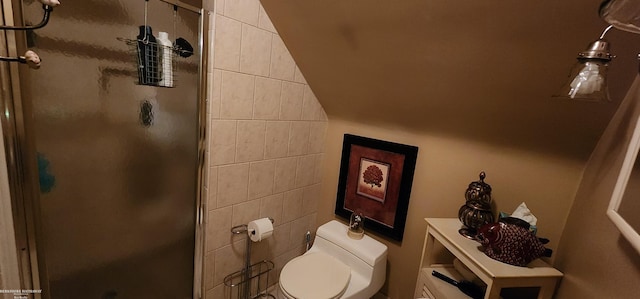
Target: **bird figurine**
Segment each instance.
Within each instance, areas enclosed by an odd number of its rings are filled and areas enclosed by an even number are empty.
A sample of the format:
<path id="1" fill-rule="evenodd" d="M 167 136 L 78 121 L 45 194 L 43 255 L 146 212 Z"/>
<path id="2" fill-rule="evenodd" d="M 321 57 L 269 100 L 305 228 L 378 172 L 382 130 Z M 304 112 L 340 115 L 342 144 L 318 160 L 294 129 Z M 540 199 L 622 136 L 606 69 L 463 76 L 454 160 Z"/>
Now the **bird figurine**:
<path id="1" fill-rule="evenodd" d="M 55 7 L 61 4 L 59 0 L 38 0 L 44 5 L 46 5 L 51 7 Z"/>
<path id="2" fill-rule="evenodd" d="M 475 239 L 481 243 L 485 254 L 491 258 L 512 265 L 524 267 L 532 261 L 543 256 L 550 257 L 553 250 L 543 247 L 549 240 L 542 238 L 538 238 L 527 228 L 514 222 L 502 221 L 486 224 L 480 227 Z"/>

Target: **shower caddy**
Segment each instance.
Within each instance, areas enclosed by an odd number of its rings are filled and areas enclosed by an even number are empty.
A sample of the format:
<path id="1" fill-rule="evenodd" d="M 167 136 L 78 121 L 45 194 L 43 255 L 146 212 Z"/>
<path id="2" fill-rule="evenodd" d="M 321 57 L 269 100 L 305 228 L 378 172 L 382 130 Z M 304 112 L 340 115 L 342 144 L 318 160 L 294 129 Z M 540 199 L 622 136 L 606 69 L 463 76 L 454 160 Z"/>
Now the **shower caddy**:
<path id="1" fill-rule="evenodd" d="M 232 299 L 243 299 L 266 298 L 276 299 L 274 295 L 266 293 L 269 286 L 269 274 L 274 268 L 274 264 L 272 261 L 264 260 L 257 263 L 251 264 L 250 260 L 251 248 L 251 239 L 247 235 L 246 240 L 245 263 L 243 269 L 228 275 L 224 278 L 225 292 L 229 292 L 227 296 L 225 293 L 225 298 Z M 236 235 L 244 233 L 248 233 L 248 227 L 246 223 L 232 228 L 231 232 Z M 273 222 L 273 219 L 269 219 Z"/>
<path id="2" fill-rule="evenodd" d="M 22 31 L 39 29 L 44 27 L 48 24 L 51 12 L 53 11 L 53 7 L 59 5 L 59 1 L 55 0 L 39 0 L 43 5 L 43 12 L 44 10 L 43 18 L 40 23 L 36 25 L 24 26 L 10 26 L 0 25 L 0 30 L 9 30 Z M 30 68 L 35 69 L 39 69 L 41 61 L 39 57 L 35 52 L 29 50 L 22 56 L 14 57 L 10 57 L 0 56 L 0 61 L 14 62 L 18 62 L 23 64 L 27 64 Z"/>
<path id="3" fill-rule="evenodd" d="M 126 43 L 129 47 L 129 51 L 134 57 L 137 68 L 138 78 L 138 84 L 142 85 L 175 88 L 176 57 L 181 57 L 185 58 L 193 55 L 193 48 L 184 38 L 179 38 L 173 43 L 165 39 L 157 38 L 153 36 L 152 29 L 148 24 L 148 0 L 144 0 L 144 25 L 140 26 L 140 32 L 136 39 L 118 38 L 117 39 Z M 177 36 L 177 10 L 178 6 L 173 4 L 173 30 L 174 36 Z"/>

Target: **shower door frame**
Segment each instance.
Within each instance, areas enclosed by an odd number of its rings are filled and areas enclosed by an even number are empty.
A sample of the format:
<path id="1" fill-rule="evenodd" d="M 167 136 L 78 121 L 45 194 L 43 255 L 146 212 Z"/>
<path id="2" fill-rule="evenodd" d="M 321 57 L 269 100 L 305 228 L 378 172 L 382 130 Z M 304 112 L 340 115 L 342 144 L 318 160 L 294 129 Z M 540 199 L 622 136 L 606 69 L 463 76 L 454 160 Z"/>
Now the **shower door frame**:
<path id="1" fill-rule="evenodd" d="M 26 137 L 28 132 L 31 115 L 24 111 L 30 111 L 30 102 L 21 100 L 21 84 L 19 67 L 17 63 L 7 63 L 2 74 L 7 77 L 2 78 L 2 88 L 9 91 L 10 97 L 4 99 L 2 107 L 3 136 L 5 147 L 6 161 L 15 239 L 16 250 L 17 254 L 15 258 L 18 265 L 18 277 L 21 289 L 40 289 L 39 268 L 36 237 L 38 225 L 37 213 L 33 205 L 37 200 L 38 189 L 37 166 L 34 159 L 30 159 L 25 157 L 35 157 L 35 150 L 34 141 Z M 22 3 L 18 0 L 2 1 L 2 11 L 5 25 L 12 26 L 22 23 Z M 26 49 L 26 39 L 16 31 L 5 31 L 8 56 L 16 57 Z M 37 293 L 34 298 L 41 298 Z"/>
<path id="2" fill-rule="evenodd" d="M 21 71 L 16 63 L 11 63 L 8 68 L 8 72 L 1 72 L 9 77 L 0 79 L 1 88 L 10 90 L 11 98 L 5 99 L 2 118 L 2 130 L 5 148 L 15 234 L 18 266 L 21 289 L 42 290 L 42 294 L 33 294 L 35 299 L 49 299 L 49 290 L 41 228 L 39 217 L 39 184 L 35 142 L 33 138 L 32 116 L 32 101 L 21 96 L 21 89 L 30 88 L 26 80 L 21 80 Z M 206 173 L 207 115 L 207 94 L 210 12 L 202 8 L 198 8 L 172 1 L 159 0 L 199 14 L 199 32 L 198 47 L 199 51 L 197 111 L 198 123 L 196 193 L 195 214 L 195 238 L 193 288 L 193 299 L 202 299 L 204 292 L 204 213 L 205 209 L 204 188 Z M 1 1 L 6 25 L 24 24 L 22 0 Z M 7 32 L 7 48 L 9 56 L 15 56 L 27 50 L 25 33 Z"/>

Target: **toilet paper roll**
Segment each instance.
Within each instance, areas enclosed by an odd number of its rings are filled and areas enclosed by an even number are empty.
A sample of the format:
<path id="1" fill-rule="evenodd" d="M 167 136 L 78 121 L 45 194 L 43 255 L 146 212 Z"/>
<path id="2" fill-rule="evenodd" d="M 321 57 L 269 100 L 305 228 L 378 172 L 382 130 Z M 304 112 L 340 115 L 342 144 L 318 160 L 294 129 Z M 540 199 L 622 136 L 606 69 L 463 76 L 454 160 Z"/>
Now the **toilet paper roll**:
<path id="1" fill-rule="evenodd" d="M 262 218 L 249 222 L 247 226 L 248 230 L 247 231 L 250 238 L 253 242 L 258 242 L 271 236 L 273 232 L 273 224 L 269 218 Z"/>

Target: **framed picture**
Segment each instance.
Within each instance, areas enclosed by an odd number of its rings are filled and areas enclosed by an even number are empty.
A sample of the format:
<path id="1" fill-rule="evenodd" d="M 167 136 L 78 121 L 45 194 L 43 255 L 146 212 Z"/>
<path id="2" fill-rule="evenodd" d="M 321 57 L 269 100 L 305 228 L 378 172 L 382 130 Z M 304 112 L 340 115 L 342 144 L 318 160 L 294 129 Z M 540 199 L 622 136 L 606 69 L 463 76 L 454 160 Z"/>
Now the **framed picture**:
<path id="1" fill-rule="evenodd" d="M 335 214 L 348 220 L 353 212 L 362 213 L 365 217 L 365 228 L 391 238 L 398 241 L 402 241 L 418 150 L 417 147 L 368 138 L 345 133 L 344 137 L 336 203 Z"/>

